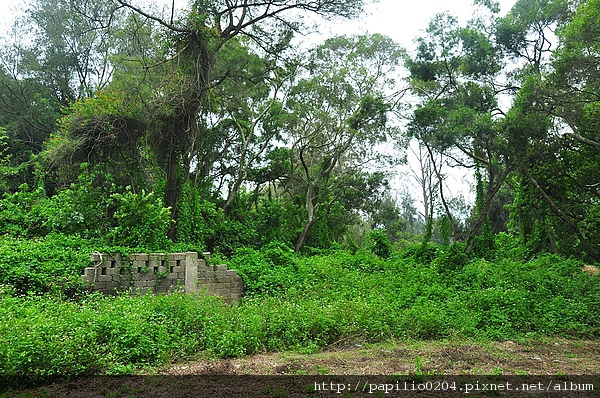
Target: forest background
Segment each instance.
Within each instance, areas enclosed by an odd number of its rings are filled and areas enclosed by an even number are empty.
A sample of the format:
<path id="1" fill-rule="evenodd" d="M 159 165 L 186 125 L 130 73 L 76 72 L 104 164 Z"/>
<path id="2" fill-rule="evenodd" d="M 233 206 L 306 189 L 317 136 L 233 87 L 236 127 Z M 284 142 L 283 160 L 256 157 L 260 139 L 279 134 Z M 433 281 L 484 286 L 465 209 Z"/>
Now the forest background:
<path id="1" fill-rule="evenodd" d="M 196 0 L 180 11 L 127 1 L 31 0 L 2 47 L 0 79 L 0 232 L 0 268 L 7 336 L 16 331 L 40 337 L 39 324 L 53 324 L 74 343 L 91 349 L 80 357 L 67 359 L 56 348 L 56 361 L 34 354 L 49 338 L 39 338 L 18 349 L 0 344 L 2 374 L 30 379 L 103 371 L 129 371 L 140 365 L 172 360 L 201 350 L 235 356 L 267 349 L 319 347 L 346 335 L 375 339 L 406 336 L 432 338 L 456 335 L 502 338 L 530 333 L 598 336 L 598 278 L 581 272 L 600 260 L 600 78 L 600 2 L 596 0 L 520 0 L 502 17 L 494 1 L 475 1 L 473 19 L 461 23 L 449 13 L 436 14 L 411 52 L 380 33 L 332 37 L 308 47 L 295 44 L 317 17 L 322 25 L 331 19 L 362 17 L 364 1 L 303 0 L 234 1 Z M 180 314 L 160 299 L 132 313 L 141 321 L 83 321 L 83 305 L 111 306 L 117 303 L 86 294 L 79 277 L 91 251 L 210 251 L 244 276 L 249 298 L 237 308 L 220 310 L 217 330 L 198 319 L 213 302 L 182 300 L 177 306 L 191 306 Z M 411 173 L 419 192 L 391 192 L 389 182 L 409 151 L 414 157 Z M 448 176 L 458 169 L 473 175 L 475 204 L 448 193 Z M 265 322 L 263 311 L 294 313 L 297 328 L 289 332 Z M 174 316 L 182 328 L 145 338 L 148 316 L 154 328 Z M 230 315 L 244 320 L 238 331 L 224 329 Z M 170 344 L 170 332 L 190 339 L 182 348 Z M 117 299 L 121 309 L 142 304 L 126 297 Z M 92 341 L 106 341 L 109 352 L 98 353 Z M 45 300 L 57 300 L 60 314 L 46 308 Z M 366 294 L 370 282 L 387 288 Z M 382 307 L 399 316 L 383 320 Z M 121 346 L 123 335 L 131 337 L 130 345 Z M 462 297 L 470 289 L 483 296 Z M 396 151 L 378 151 L 391 143 Z M 314 278 L 319 271 L 333 280 Z M 341 309 L 356 308 L 355 316 Z"/>

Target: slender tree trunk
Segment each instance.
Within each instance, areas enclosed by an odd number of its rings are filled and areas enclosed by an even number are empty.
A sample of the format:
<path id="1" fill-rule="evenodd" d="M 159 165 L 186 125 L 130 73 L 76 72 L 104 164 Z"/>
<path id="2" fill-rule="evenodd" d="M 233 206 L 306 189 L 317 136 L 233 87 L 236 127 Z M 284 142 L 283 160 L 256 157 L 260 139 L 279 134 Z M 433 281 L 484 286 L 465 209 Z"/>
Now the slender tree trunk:
<path id="1" fill-rule="evenodd" d="M 310 184 L 307 188 L 306 197 L 306 204 L 307 220 L 303 229 L 295 245 L 295 251 L 298 252 L 301 250 L 305 242 L 307 236 L 315 221 L 314 216 L 314 211 L 315 211 L 313 202 L 314 198 L 314 184 Z"/>
<path id="2" fill-rule="evenodd" d="M 428 151 L 433 168 L 439 183 L 440 198 L 445 211 L 450 223 L 452 240 L 452 244 L 456 243 L 456 228 L 454 219 L 451 213 L 444 194 L 443 187 L 443 181 L 441 173 L 441 164 L 439 170 L 435 161 L 434 155 L 429 145 L 425 144 Z"/>
<path id="3" fill-rule="evenodd" d="M 171 218 L 176 221 L 177 215 L 177 208 L 180 191 L 180 186 L 178 182 L 177 170 L 178 168 L 178 158 L 173 147 L 170 147 L 166 168 L 167 173 L 166 184 L 166 206 L 171 208 Z M 171 222 L 167 235 L 170 240 L 174 242 L 176 239 L 176 229 L 175 222 Z"/>

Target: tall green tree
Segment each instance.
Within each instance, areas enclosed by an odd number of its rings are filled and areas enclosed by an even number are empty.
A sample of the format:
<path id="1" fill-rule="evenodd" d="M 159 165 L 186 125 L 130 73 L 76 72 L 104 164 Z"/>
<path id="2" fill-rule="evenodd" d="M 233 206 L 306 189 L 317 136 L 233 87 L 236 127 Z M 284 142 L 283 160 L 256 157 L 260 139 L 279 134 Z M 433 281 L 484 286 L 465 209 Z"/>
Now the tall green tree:
<path id="1" fill-rule="evenodd" d="M 383 158 L 375 149 L 376 144 L 385 141 L 392 130 L 388 123 L 388 117 L 393 107 L 393 99 L 386 91 L 396 89 L 395 82 L 388 77 L 396 70 L 404 52 L 393 40 L 381 35 L 366 35 L 350 37 L 336 37 L 328 40 L 310 53 L 305 74 L 293 87 L 286 103 L 288 115 L 286 127 L 290 142 L 291 181 L 297 193 L 302 196 L 306 214 L 305 223 L 295 244 L 296 251 L 301 250 L 316 221 L 327 214 L 354 190 L 354 198 L 365 198 L 372 192 L 375 180 L 365 171 L 376 158 L 380 163 Z"/>
<path id="2" fill-rule="evenodd" d="M 574 164 L 582 164 L 586 176 L 597 163 L 596 115 L 588 110 L 594 109 L 594 85 L 595 77 L 593 44 L 584 44 L 582 32 L 597 32 L 594 3 L 557 0 L 521 0 L 516 3 L 506 16 L 474 20 L 462 29 L 452 17 L 437 16 L 431 23 L 426 37 L 420 39 L 416 55 L 407 61 L 415 91 L 423 99 L 413 113 L 408 132 L 430 145 L 437 152 L 444 153 L 458 163 L 479 170 L 476 211 L 466 249 L 471 251 L 476 241 L 491 248 L 491 213 L 505 184 L 510 183 L 512 188 L 502 191 L 516 193 L 511 215 L 530 251 L 550 250 L 570 254 L 579 251 L 592 258 L 598 258 L 594 243 L 597 238 L 588 225 L 594 224 L 597 198 L 594 182 L 581 177 Z M 561 42 L 558 51 L 553 36 L 556 31 Z M 469 161 L 465 162 L 453 155 L 453 151 Z M 477 234 L 485 235 L 475 240 Z"/>
<path id="3" fill-rule="evenodd" d="M 482 167 L 486 172 L 486 182 L 478 213 L 467 242 L 467 250 L 471 252 L 475 235 L 479 233 L 486 221 L 491 203 L 510 171 L 516 167 L 516 155 L 511 152 L 506 132 L 501 123 L 502 112 L 498 105 L 498 96 L 511 87 L 505 84 L 501 75 L 502 63 L 499 50 L 488 33 L 481 29 L 491 28 L 480 21 L 473 21 L 465 27 L 460 27 L 456 19 L 448 14 L 438 14 L 431 22 L 427 30 L 427 36 L 418 39 L 417 53 L 412 57 L 407 58 L 406 65 L 410 71 L 413 92 L 422 99 L 413 111 L 408 127 L 408 135 L 418 139 L 426 150 L 432 166 L 433 174 L 437 177 L 442 205 L 454 231 L 455 227 L 448 202 L 443 193 L 443 176 L 441 172 L 442 163 L 437 158 L 442 155 L 442 162 L 469 168 Z"/>
<path id="4" fill-rule="evenodd" d="M 183 16 L 175 18 L 173 14 L 161 16 L 125 0 L 116 0 L 112 2 L 160 26 L 164 30 L 163 52 L 151 54 L 156 62 L 143 62 L 144 67 L 156 75 L 159 70 L 164 78 L 157 82 L 152 79 L 153 87 L 145 91 L 154 93 L 153 97 L 143 99 L 149 105 L 145 125 L 152 127 L 151 138 L 148 142 L 164 175 L 166 203 L 172 210 L 176 219 L 182 183 L 189 178 L 199 144 L 207 133 L 206 126 L 201 119 L 207 114 L 207 94 L 227 78 L 227 72 L 214 67 L 223 55 L 226 44 L 234 38 L 242 35 L 248 37 L 269 52 L 278 52 L 281 48 L 281 41 L 272 39 L 276 37 L 287 37 L 286 31 L 301 29 L 301 25 L 294 14 L 300 12 L 308 12 L 331 18 L 336 17 L 347 18 L 359 16 L 362 11 L 363 0 L 341 1 L 324 0 L 312 1 L 294 0 L 254 2 L 241 1 L 193 0 Z M 168 235 L 175 239 L 175 225 Z"/>
<path id="5" fill-rule="evenodd" d="M 273 152 L 281 148 L 282 132 L 282 121 L 284 113 L 282 103 L 297 68 L 294 62 L 287 64 L 280 54 L 257 54 L 255 49 L 250 48 L 251 42 L 234 39 L 228 42 L 222 51 L 222 55 L 215 67 L 221 69 L 226 78 L 207 95 L 207 102 L 209 106 L 204 122 L 207 126 L 206 142 L 199 142 L 200 151 L 196 162 L 205 168 L 198 171 L 195 176 L 214 183 L 216 191 L 226 192 L 222 207 L 227 212 L 232 207 L 241 188 L 250 183 L 255 185 L 255 190 L 273 178 L 265 172 Z"/>
<path id="6" fill-rule="evenodd" d="M 40 153 L 58 127 L 57 120 L 62 114 L 63 108 L 80 99 L 89 97 L 111 80 L 112 70 L 109 60 L 114 43 L 112 32 L 106 28 L 110 25 L 115 29 L 119 26 L 118 16 L 114 13 L 119 6 L 102 1 L 60 0 L 56 1 L 34 0 L 26 4 L 4 41 L 1 49 L 2 59 L 2 69 L 0 73 L 0 124 L 6 128 L 11 159 L 21 182 L 35 183 L 33 171 L 42 167 L 34 165 L 34 156 Z M 48 189 L 52 191 L 52 184 L 47 184 Z"/>
<path id="7" fill-rule="evenodd" d="M 513 210 L 513 218 L 520 229 L 525 243 L 530 252 L 545 250 L 599 260 L 600 256 L 597 246 L 600 238 L 594 225 L 598 223 L 599 188 L 595 170 L 600 162 L 598 99 L 598 47 L 596 38 L 599 31 L 597 1 L 574 2 L 569 9 L 575 9 L 573 16 L 563 11 L 557 19 L 558 47 L 544 65 L 543 72 L 536 78 L 531 78 L 524 87 L 520 104 L 524 116 L 530 120 L 539 120 L 538 126 L 545 126 L 545 130 L 538 130 L 537 140 L 529 144 L 528 157 L 521 164 L 522 178 L 518 187 L 518 193 Z M 554 9 L 564 10 L 564 3 L 556 2 Z"/>

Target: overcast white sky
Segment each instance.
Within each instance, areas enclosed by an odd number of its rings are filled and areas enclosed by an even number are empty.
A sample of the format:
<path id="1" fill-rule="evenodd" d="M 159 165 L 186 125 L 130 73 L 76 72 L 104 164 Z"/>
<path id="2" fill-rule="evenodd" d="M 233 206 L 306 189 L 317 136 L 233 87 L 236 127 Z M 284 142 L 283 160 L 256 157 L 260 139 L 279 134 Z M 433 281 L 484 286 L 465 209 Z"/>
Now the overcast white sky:
<path id="1" fill-rule="evenodd" d="M 433 15 L 440 12 L 448 11 L 459 18 L 462 23 L 471 17 L 474 8 L 471 0 L 379 0 L 378 2 L 367 6 L 367 15 L 363 18 L 356 20 L 323 24 L 320 28 L 324 36 L 339 34 L 366 33 L 380 33 L 389 36 L 408 49 L 412 48 L 412 42 L 426 27 Z M 0 0 L 3 5 L 0 11 L 0 23 L 5 29 L 13 17 L 15 12 L 23 11 L 33 0 Z M 145 2 L 161 4 L 170 7 L 172 0 L 131 0 L 135 4 L 140 4 Z M 502 13 L 506 13 L 517 0 L 499 0 Z M 186 0 L 175 0 L 177 7 L 183 7 L 189 2 Z"/>

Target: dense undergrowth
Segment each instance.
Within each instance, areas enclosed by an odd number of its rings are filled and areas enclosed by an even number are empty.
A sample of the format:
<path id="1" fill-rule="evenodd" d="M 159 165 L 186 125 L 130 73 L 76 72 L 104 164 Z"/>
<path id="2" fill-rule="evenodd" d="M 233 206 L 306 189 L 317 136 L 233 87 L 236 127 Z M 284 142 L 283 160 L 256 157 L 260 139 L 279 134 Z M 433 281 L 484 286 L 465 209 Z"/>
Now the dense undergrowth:
<path id="1" fill-rule="evenodd" d="M 546 254 L 528 261 L 512 258 L 508 249 L 492 260 L 464 258 L 450 247 L 430 248 L 433 258 L 430 262 L 416 261 L 418 248 L 411 246 L 393 251 L 386 260 L 365 249 L 352 254 L 341 250 L 301 257 L 283 245 L 270 244 L 261 250 L 241 249 L 227 262 L 244 277 L 248 294 L 242 302 L 231 306 L 214 297 L 196 297 L 189 295 L 106 297 L 86 292 L 76 277 L 86 265 L 88 247 L 83 240 L 49 237 L 43 240 L 1 239 L 0 278 L 3 284 L 0 291 L 0 385 L 44 383 L 54 379 L 101 373 L 115 374 L 132 372 L 137 368 L 168 363 L 203 352 L 219 357 L 237 357 L 264 351 L 296 349 L 310 352 L 341 341 L 380 341 L 393 338 L 441 339 L 454 337 L 497 340 L 554 335 L 576 338 L 592 338 L 600 335 L 600 278 L 581 272 L 581 262 Z"/>

